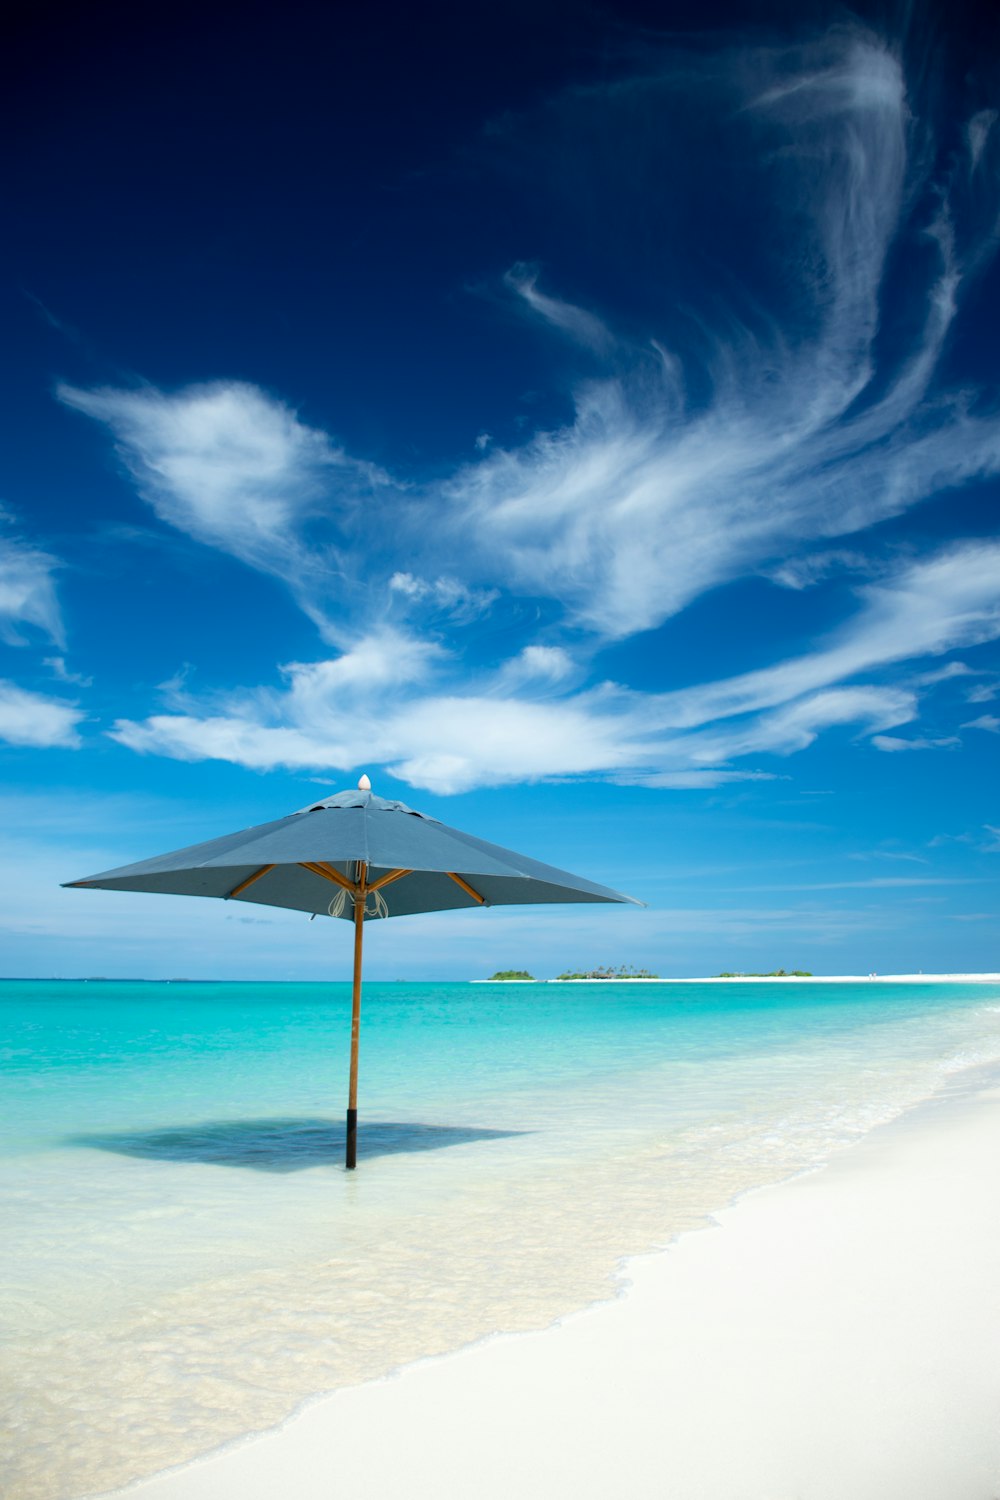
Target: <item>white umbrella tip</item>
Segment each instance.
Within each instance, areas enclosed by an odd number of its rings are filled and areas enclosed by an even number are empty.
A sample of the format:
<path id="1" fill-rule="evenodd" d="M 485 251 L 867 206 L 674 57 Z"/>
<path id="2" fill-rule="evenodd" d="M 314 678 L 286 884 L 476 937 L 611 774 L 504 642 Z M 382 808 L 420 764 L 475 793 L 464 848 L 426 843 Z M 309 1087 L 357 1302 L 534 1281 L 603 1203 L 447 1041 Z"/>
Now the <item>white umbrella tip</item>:
<path id="1" fill-rule="evenodd" d="M 363 774 L 360 778 L 358 784 L 358 790 L 366 792 L 371 791 L 371 781 L 367 774 Z"/>

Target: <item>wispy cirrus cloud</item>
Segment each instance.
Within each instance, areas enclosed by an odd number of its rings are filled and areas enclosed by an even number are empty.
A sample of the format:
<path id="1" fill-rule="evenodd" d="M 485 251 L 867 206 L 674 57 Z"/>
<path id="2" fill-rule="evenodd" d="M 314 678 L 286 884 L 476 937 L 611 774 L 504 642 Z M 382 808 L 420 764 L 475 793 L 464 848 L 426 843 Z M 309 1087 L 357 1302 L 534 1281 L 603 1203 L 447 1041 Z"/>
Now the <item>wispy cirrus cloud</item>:
<path id="1" fill-rule="evenodd" d="M 931 686 L 958 678 L 963 678 L 974 675 L 971 668 L 965 662 L 953 661 L 942 666 L 923 671 L 911 679 L 914 686 Z M 967 701 L 971 701 L 968 691 L 965 696 Z"/>
<path id="2" fill-rule="evenodd" d="M 571 685 L 581 676 L 579 667 L 569 652 L 562 647 L 534 644 L 524 647 L 518 655 L 505 663 L 497 674 L 496 685 L 500 694 L 534 689 L 542 692 Z"/>
<path id="3" fill-rule="evenodd" d="M 59 681 L 67 684 L 86 688 L 93 685 L 93 677 L 73 671 L 68 668 L 63 657 L 48 657 L 43 660 L 43 665 L 49 669 L 53 676 Z"/>
<path id="4" fill-rule="evenodd" d="M 1000 543 L 986 542 L 959 545 L 899 570 L 895 577 L 859 590 L 863 609 L 822 648 L 767 668 L 661 696 L 662 710 L 678 728 L 766 709 L 874 669 L 982 643 L 1000 637 Z"/>
<path id="5" fill-rule="evenodd" d="M 538 286 L 539 268 L 518 264 L 511 268 L 504 277 L 505 283 L 535 316 L 580 344 L 599 354 L 610 353 L 616 342 L 612 333 L 600 319 L 587 310 L 541 291 Z"/>
<path id="6" fill-rule="evenodd" d="M 967 135 L 970 165 L 972 171 L 976 170 L 990 136 L 996 129 L 999 112 L 995 109 L 985 109 L 976 113 L 969 121 L 967 127 Z"/>
<path id="7" fill-rule="evenodd" d="M 957 747 L 961 742 L 957 736 L 950 736 L 933 739 L 922 737 L 907 738 L 877 734 L 872 737 L 872 744 L 879 750 L 890 753 Z"/>
<path id="8" fill-rule="evenodd" d="M 389 593 L 406 604 L 419 606 L 423 613 L 436 613 L 458 624 L 466 624 L 486 613 L 498 596 L 498 591 L 471 588 L 453 577 L 440 577 L 430 580 L 402 570 L 392 574 L 388 581 Z"/>
<path id="9" fill-rule="evenodd" d="M 108 425 L 117 440 L 118 450 L 139 491 L 162 521 L 258 570 L 283 580 L 326 639 L 339 638 L 325 605 L 345 576 L 345 549 L 355 544 L 364 500 L 388 479 L 376 466 L 348 456 L 327 434 L 304 424 L 290 407 L 247 383 L 216 381 L 168 393 L 153 388 L 84 390 L 63 383 L 56 389 L 60 402 Z M 310 542 L 310 525 L 319 517 L 326 523 L 319 543 Z"/>
<path id="10" fill-rule="evenodd" d="M 33 748 L 76 748 L 80 743 L 77 727 L 85 715 L 75 704 L 24 689 L 8 681 L 0 681 L 0 739 L 10 745 Z"/>
<path id="11" fill-rule="evenodd" d="M 39 629 L 58 646 L 65 646 L 65 633 L 54 581 L 55 573 L 61 565 L 54 556 L 13 535 L 0 532 L 0 638 L 13 645 L 24 645 L 24 638 L 17 627 L 27 625 Z M 0 510 L 0 523 L 11 523 L 11 518 Z"/>
<path id="12" fill-rule="evenodd" d="M 965 547 L 908 567 L 895 580 L 864 588 L 859 614 L 823 647 L 758 672 L 668 693 L 641 693 L 610 681 L 582 690 L 574 687 L 572 657 L 560 649 L 535 645 L 492 672 L 456 682 L 456 662 L 443 646 L 398 632 L 376 633 L 333 661 L 292 664 L 284 669 L 286 687 L 218 695 L 214 700 L 175 699 L 181 711 L 117 724 L 112 736 L 134 750 L 186 759 L 223 759 L 260 769 L 275 766 L 339 770 L 382 763 L 404 781 L 442 794 L 519 781 L 578 776 L 665 787 L 697 788 L 774 775 L 774 770 L 732 765 L 751 756 L 787 756 L 808 747 L 822 731 L 848 725 L 860 733 L 878 734 L 915 719 L 920 701 L 913 687 L 854 680 L 914 656 L 934 654 L 1000 636 L 1000 544 Z"/>
<path id="13" fill-rule="evenodd" d="M 854 881 L 808 882 L 797 882 L 793 884 L 761 884 L 753 889 L 780 891 L 792 890 L 807 891 L 826 891 L 839 890 L 912 888 L 917 887 L 962 885 L 975 883 L 972 879 L 947 877 L 885 877 Z"/>
<path id="14" fill-rule="evenodd" d="M 566 140 L 574 141 L 574 169 L 597 200 L 611 194 L 621 161 L 587 142 L 628 142 L 633 193 L 658 225 L 685 169 L 682 152 L 651 154 L 648 139 L 669 140 L 693 116 L 720 130 L 727 172 L 753 185 L 755 255 L 770 264 L 771 304 L 736 282 L 722 246 L 701 245 L 716 273 L 700 307 L 651 310 L 644 328 L 633 313 L 622 336 L 594 313 L 541 288 L 538 268 L 518 263 L 505 281 L 532 317 L 587 348 L 590 367 L 573 392 L 574 417 L 514 448 L 485 442 L 477 456 L 430 488 L 394 482 L 253 385 L 217 382 L 176 392 L 60 389 L 60 400 L 109 425 L 139 489 L 163 521 L 284 581 L 327 639 L 343 647 L 352 638 L 338 594 L 384 616 L 393 595 L 439 609 L 449 587 L 469 601 L 504 593 L 550 600 L 567 624 L 612 640 L 655 627 L 710 589 L 757 571 L 798 590 L 837 570 L 869 568 L 858 548 L 829 547 L 946 489 L 1000 472 L 1000 418 L 969 389 L 939 386 L 939 357 L 961 304 L 968 272 L 996 249 L 997 131 L 989 110 L 969 125 L 965 158 L 933 178 L 932 122 L 918 118 L 898 52 L 858 24 L 841 26 L 794 47 L 658 57 L 632 77 L 559 95 L 537 115 L 506 119 L 491 140 L 495 154 L 510 150 L 543 191 L 567 172 Z M 889 260 L 903 244 L 909 249 L 907 339 L 888 348 L 881 326 Z"/>
<path id="15" fill-rule="evenodd" d="M 654 627 L 704 592 L 780 557 L 779 580 L 799 588 L 853 554 L 824 548 L 816 562 L 792 557 L 812 543 L 856 533 L 899 513 L 943 488 L 1000 471 L 1000 421 L 974 408 L 968 391 L 939 392 L 933 386 L 943 345 L 961 301 L 964 271 L 995 249 L 995 202 L 984 207 L 960 243 L 950 205 L 972 175 L 985 192 L 993 146 L 988 120 L 971 135 L 967 170 L 931 184 L 899 57 L 870 34 L 848 28 L 831 31 L 811 47 L 741 53 L 729 75 L 717 56 L 600 88 L 575 92 L 562 103 L 561 126 L 587 109 L 613 139 L 641 105 L 665 132 L 680 109 L 703 110 L 698 84 L 722 93 L 756 151 L 746 170 L 755 178 L 772 245 L 788 246 L 782 265 L 794 315 L 733 304 L 699 319 L 699 337 L 662 358 L 667 341 L 652 329 L 644 351 L 633 339 L 631 364 L 619 342 L 613 374 L 578 386 L 572 423 L 463 468 L 451 482 L 452 525 L 468 539 L 485 577 L 498 557 L 523 589 L 559 601 L 571 619 L 611 639 Z M 925 268 L 911 310 L 918 327 L 907 348 L 888 357 L 878 332 L 889 250 L 905 234 L 923 242 Z M 564 329 L 579 309 L 556 316 L 532 281 L 524 285 L 538 315 Z"/>
<path id="16" fill-rule="evenodd" d="M 921 120 L 897 49 L 853 22 L 792 47 L 659 55 L 629 78 L 563 93 L 530 118 L 507 118 L 492 134 L 495 153 L 520 152 L 542 190 L 556 183 L 570 138 L 597 201 L 620 172 L 620 156 L 593 143 L 635 141 L 637 116 L 646 124 L 630 173 L 633 196 L 660 225 L 685 169 L 682 151 L 656 148 L 692 117 L 712 125 L 754 211 L 743 219 L 771 299 L 745 285 L 726 249 L 689 237 L 712 270 L 702 306 L 666 307 L 661 289 L 647 312 L 613 320 L 557 294 L 558 276 L 520 262 L 503 279 L 524 313 L 587 352 L 568 419 L 512 446 L 478 441 L 473 462 L 446 464 L 436 485 L 398 480 L 349 453 L 283 403 L 248 383 L 216 382 L 173 392 L 59 387 L 60 400 L 108 426 L 140 493 L 164 523 L 283 582 L 339 655 L 283 667 L 281 685 L 192 698 L 183 692 L 161 713 L 117 723 L 113 737 L 140 752 L 318 769 L 382 763 L 411 784 L 441 791 L 565 776 L 596 776 L 654 786 L 701 787 L 777 774 L 744 760 L 794 754 L 839 725 L 870 736 L 885 753 L 951 743 L 887 733 L 916 719 L 921 694 L 965 667 L 955 663 L 896 682 L 884 680 L 894 667 L 1000 636 L 1000 548 L 985 541 L 890 565 L 861 551 L 861 533 L 941 491 L 1000 472 L 1000 417 L 974 388 L 945 388 L 940 358 L 972 273 L 996 247 L 997 133 L 989 110 L 969 124 L 964 155 L 938 171 L 931 119 Z M 849 572 L 856 580 L 857 614 L 818 646 L 760 669 L 669 692 L 593 680 L 600 646 L 658 626 L 710 589 L 761 574 L 794 591 Z M 487 668 L 468 645 L 482 616 L 536 600 L 545 639 L 531 639 L 522 620 L 507 660 Z M 884 327 L 891 268 L 908 304 L 889 340 Z"/>
<path id="17" fill-rule="evenodd" d="M 23 647 L 28 643 L 20 628 L 26 626 L 39 630 L 59 647 L 65 646 L 65 632 L 54 581 L 55 573 L 62 566 L 57 558 L 14 535 L 0 533 L 0 638 L 10 646 Z M 81 742 L 76 728 L 85 716 L 76 704 L 25 688 L 4 678 L 0 683 L 0 742 L 24 748 L 77 748 Z M 62 657 L 53 657 L 44 663 L 60 681 L 86 685 L 86 680 L 68 672 Z M 11 517 L 0 509 L 0 524 L 11 525 Z"/>
<path id="18" fill-rule="evenodd" d="M 857 851 L 850 853 L 847 857 L 853 860 L 866 861 L 874 859 L 883 860 L 901 861 L 926 865 L 930 862 L 927 857 L 910 852 L 890 849 L 878 849 L 867 851 Z"/>
<path id="19" fill-rule="evenodd" d="M 1000 852 L 1000 828 L 984 823 L 981 829 L 985 831 L 986 838 L 982 831 L 953 834 L 938 834 L 928 841 L 928 847 L 933 848 L 945 847 L 952 844 L 966 845 L 980 852 Z"/>

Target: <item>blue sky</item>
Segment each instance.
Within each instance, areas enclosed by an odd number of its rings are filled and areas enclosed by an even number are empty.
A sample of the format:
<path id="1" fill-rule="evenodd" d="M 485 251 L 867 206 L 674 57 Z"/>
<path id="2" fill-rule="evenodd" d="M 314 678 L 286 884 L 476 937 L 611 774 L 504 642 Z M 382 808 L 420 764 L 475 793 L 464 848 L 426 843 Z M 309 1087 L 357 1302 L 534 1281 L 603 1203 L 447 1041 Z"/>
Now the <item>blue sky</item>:
<path id="1" fill-rule="evenodd" d="M 5 233 L 0 259 L 6 423 L 0 542 L 0 750 L 7 894 L 0 920 L 0 973 L 311 977 L 347 972 L 349 934 L 281 912 L 246 915 L 211 903 L 59 890 L 59 882 L 273 817 L 369 773 L 378 792 L 641 897 L 648 910 L 463 913 L 387 923 L 367 943 L 371 975 L 412 978 L 630 961 L 669 975 L 785 965 L 827 972 L 1000 968 L 1000 572 L 997 368 L 1000 52 L 976 7 L 729 6 L 703 11 L 680 5 L 503 4 L 482 9 L 215 6 L 154 15 L 99 6 L 71 18 L 42 7 L 20 17 L 8 61 Z"/>

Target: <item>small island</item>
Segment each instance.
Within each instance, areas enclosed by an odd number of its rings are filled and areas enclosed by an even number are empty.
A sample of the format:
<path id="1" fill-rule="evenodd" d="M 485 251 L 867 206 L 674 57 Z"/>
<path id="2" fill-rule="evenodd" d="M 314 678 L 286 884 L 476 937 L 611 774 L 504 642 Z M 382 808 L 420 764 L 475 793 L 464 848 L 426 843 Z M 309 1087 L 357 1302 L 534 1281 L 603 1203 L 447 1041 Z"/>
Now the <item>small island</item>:
<path id="1" fill-rule="evenodd" d="M 645 969 L 638 969 L 630 965 L 622 965 L 617 968 L 609 967 L 599 967 L 590 971 L 567 971 L 557 976 L 557 980 L 603 980 L 608 981 L 638 979 L 656 979 L 661 977 Z"/>
<path id="2" fill-rule="evenodd" d="M 507 970 L 503 971 L 498 971 L 491 976 L 488 982 L 499 981 L 508 981 L 535 982 L 534 977 L 528 971 L 522 970 Z"/>
<path id="3" fill-rule="evenodd" d="M 813 977 L 811 971 L 786 971 L 782 968 L 764 973 L 736 972 L 724 971 L 715 977 L 724 979 L 763 978 L 774 978 L 785 977 L 790 978 Z"/>

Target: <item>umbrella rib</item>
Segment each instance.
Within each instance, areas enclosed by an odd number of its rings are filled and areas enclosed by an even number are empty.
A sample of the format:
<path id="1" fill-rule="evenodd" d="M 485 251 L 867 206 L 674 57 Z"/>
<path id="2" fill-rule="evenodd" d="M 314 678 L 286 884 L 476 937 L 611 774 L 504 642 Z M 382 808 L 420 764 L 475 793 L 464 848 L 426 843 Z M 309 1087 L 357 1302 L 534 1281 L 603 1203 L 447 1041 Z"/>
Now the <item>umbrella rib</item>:
<path id="1" fill-rule="evenodd" d="M 302 861 L 299 866 L 320 876 L 346 890 L 352 894 L 356 894 L 358 887 L 330 866 L 318 862 Z"/>
<path id="2" fill-rule="evenodd" d="M 378 890 L 397 880 L 413 873 L 413 871 L 408 869 L 394 869 L 367 886 L 368 890 Z"/>
<path id="3" fill-rule="evenodd" d="M 272 864 L 266 864 L 260 868 L 240 883 L 227 893 L 224 899 L 230 899 L 240 894 L 257 880 L 276 867 Z"/>
<path id="4" fill-rule="evenodd" d="M 462 878 L 461 876 L 454 872 L 445 872 L 452 881 L 453 881 L 469 895 L 480 905 L 486 906 L 486 899 Z"/>

